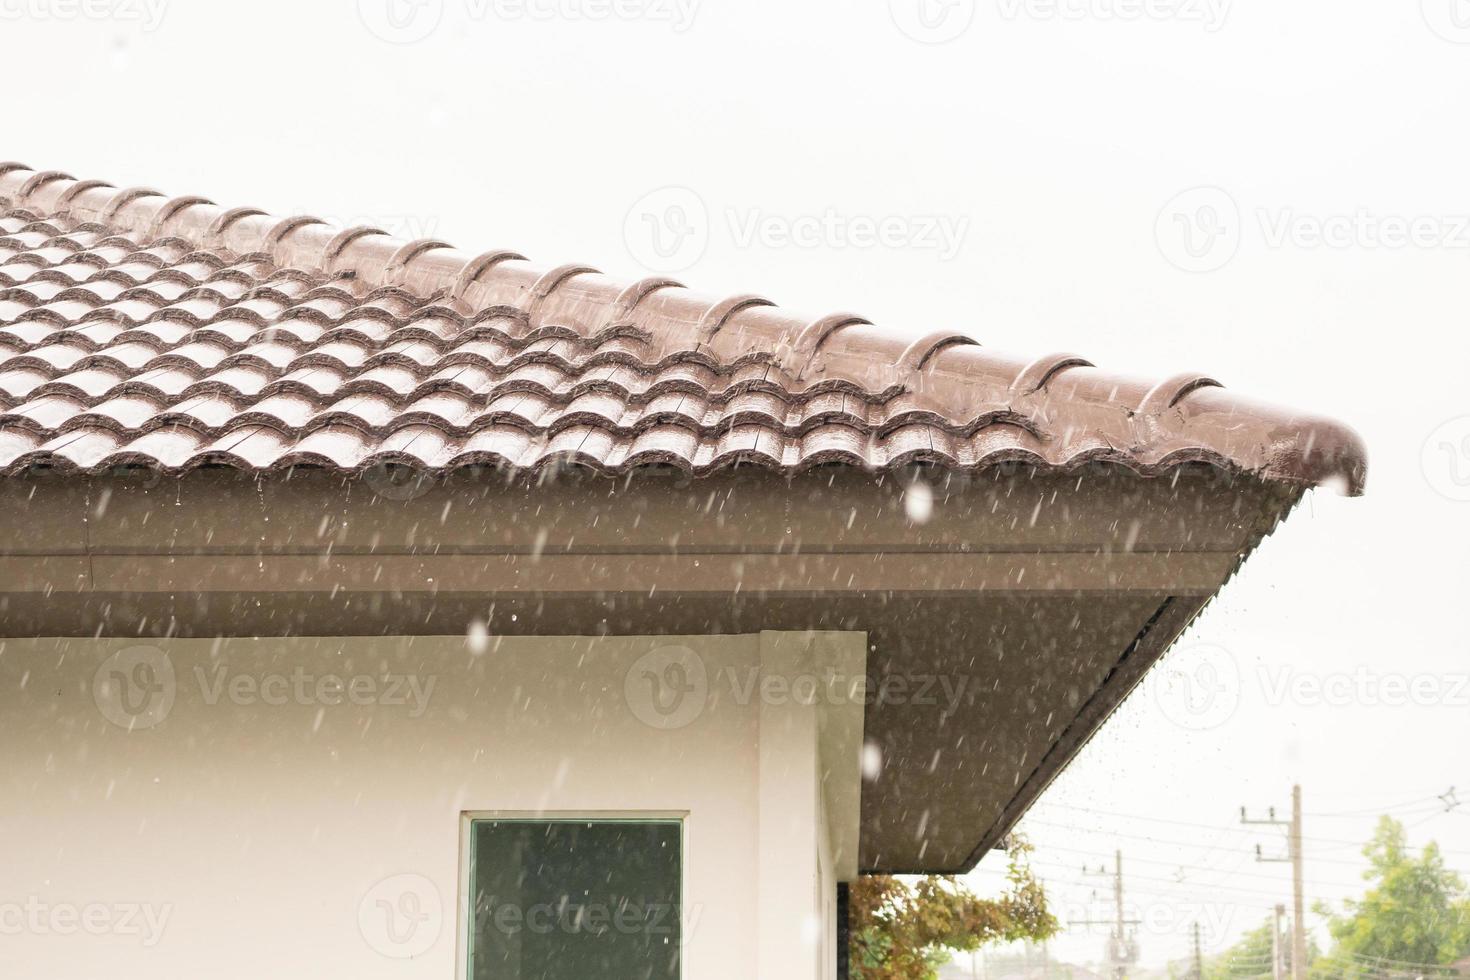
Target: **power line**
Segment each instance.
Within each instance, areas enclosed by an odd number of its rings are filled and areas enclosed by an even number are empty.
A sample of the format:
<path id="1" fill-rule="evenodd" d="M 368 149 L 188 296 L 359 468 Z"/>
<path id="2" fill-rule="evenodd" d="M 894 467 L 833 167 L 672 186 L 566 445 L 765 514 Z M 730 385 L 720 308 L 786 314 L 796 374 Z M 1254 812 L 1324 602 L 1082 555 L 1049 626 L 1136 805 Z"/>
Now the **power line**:
<path id="1" fill-rule="evenodd" d="M 1213 884 L 1184 887 L 1184 883 L 1177 882 L 1172 879 L 1142 875 L 1130 874 L 1130 879 L 1161 883 L 1183 888 L 1184 891 L 1197 893 L 1201 890 L 1212 891 L 1221 889 L 1261 896 L 1280 897 L 1281 890 L 1222 884 Z M 1041 866 L 1076 871 L 1076 867 L 1050 862 L 1033 860 L 1033 864 Z M 1168 893 L 1161 893 L 1164 897 L 1168 897 Z"/>
<path id="2" fill-rule="evenodd" d="M 1281 875 L 1255 874 L 1249 872 L 1217 867 L 1196 865 L 1186 862 L 1178 862 L 1145 858 L 1132 858 L 1133 862 L 1206 872 L 1271 881 L 1281 881 Z M 1105 857 L 1105 853 L 1049 844 L 1036 843 L 1035 847 L 1039 852 L 1052 851 L 1059 851 L 1094 857 Z M 1326 881 L 1318 879 L 1306 879 L 1309 883 L 1323 887 L 1342 887 L 1355 888 L 1361 886 L 1362 881 L 1354 882 Z M 1200 886 L 1209 886 L 1211 882 L 1195 882 Z"/>
<path id="3" fill-rule="evenodd" d="M 1190 848 L 1199 847 L 1198 841 L 1189 842 L 1149 835 L 1139 835 L 1112 831 L 1100 828 L 1079 826 L 1067 824 L 1058 824 L 1032 818 L 1028 816 L 1021 827 L 1023 831 L 1030 826 L 1038 826 L 1078 833 L 1082 833 Z M 1314 855 L 1313 860 L 1319 863 L 1328 863 L 1349 866 L 1363 870 L 1367 865 L 1366 859 L 1350 860 L 1319 858 Z M 1243 834 L 1248 833 L 1234 828 L 1215 828 L 1223 831 Z M 1232 851 L 1232 853 L 1250 854 L 1254 851 Z M 1248 842 L 1241 841 L 1242 846 Z"/>
<path id="4" fill-rule="evenodd" d="M 1404 980 L 1402 974 L 1387 974 L 1355 969 L 1334 971 L 1323 965 L 1321 960 L 1313 966 L 1314 976 L 1323 980 Z"/>
<path id="5" fill-rule="evenodd" d="M 1434 795 L 1418 798 L 1389 806 L 1379 807 L 1371 807 L 1355 810 L 1323 811 L 1305 811 L 1303 815 L 1317 818 L 1335 818 L 1368 817 L 1390 813 L 1412 806 L 1417 806 L 1428 803 L 1438 798 Z"/>
<path id="6" fill-rule="evenodd" d="M 1131 834 L 1124 832 L 1117 832 L 1098 827 L 1087 827 L 1070 824 L 1060 824 L 1036 819 L 1028 815 L 1022 822 L 1022 830 L 1031 825 L 1035 825 L 1081 833 L 1085 833 L 1157 843 L 1171 844 L 1183 847 L 1200 847 L 1200 841 L 1182 841 L 1170 838 L 1162 838 L 1152 835 Z M 1234 828 L 1209 828 L 1223 832 L 1241 834 L 1247 833 Z"/>
<path id="7" fill-rule="evenodd" d="M 1196 870 L 1219 871 L 1230 871 L 1240 866 L 1240 859 L 1228 865 L 1202 863 L 1207 859 L 1218 854 L 1241 858 L 1248 853 L 1249 840 L 1243 839 L 1231 841 L 1215 840 L 1210 847 L 1201 848 L 1201 841 L 1183 841 L 1172 839 L 1161 839 L 1153 836 L 1109 831 L 1101 828 L 1055 823 L 1027 818 L 1027 823 L 1023 825 L 1023 831 L 1032 827 L 1043 828 L 1047 831 L 1064 831 L 1075 834 L 1083 834 L 1111 839 L 1118 838 L 1151 844 L 1182 848 L 1192 860 L 1176 861 L 1170 863 L 1189 866 Z M 1037 848 L 1051 846 L 1045 840 L 1036 840 Z M 1352 866 L 1361 868 L 1361 864 L 1354 862 Z"/>
<path id="8" fill-rule="evenodd" d="M 1386 964 L 1396 967 L 1404 967 L 1422 971 L 1429 970 L 1438 970 L 1452 972 L 1456 972 L 1455 967 L 1448 964 L 1426 964 L 1380 957 L 1349 951 L 1342 951 L 1331 954 L 1327 959 L 1334 959 L 1340 956 L 1345 956 L 1351 959 L 1380 964 Z"/>
<path id="9" fill-rule="evenodd" d="M 1233 829 L 1231 827 L 1158 817 L 1141 814 L 1128 814 L 1115 811 L 1103 810 L 1056 802 L 1037 803 L 1038 807 L 1045 806 L 1059 807 L 1099 816 L 1107 816 L 1129 821 L 1143 821 L 1199 829 L 1226 831 Z M 1360 847 L 1366 845 L 1365 841 L 1303 835 L 1304 842 Z M 1470 850 L 1454 850 L 1441 848 L 1441 852 L 1470 855 Z M 1439 812 L 1444 812 L 1443 808 L 1439 808 Z"/>
<path id="10" fill-rule="evenodd" d="M 1271 898 L 1264 897 L 1267 893 L 1257 893 L 1251 890 L 1246 891 L 1247 899 L 1216 894 L 1217 886 L 1211 886 L 1203 891 L 1192 888 L 1181 891 L 1169 891 L 1146 885 L 1130 885 L 1131 893 L 1172 905 L 1185 905 L 1193 898 L 1202 898 L 1197 904 L 1208 904 L 1242 910 L 1265 912 L 1271 907 Z M 1095 890 L 1089 883 L 1072 878 L 1064 878 L 1053 873 L 1041 875 L 1049 885 L 1065 885 L 1076 889 Z M 1141 880 L 1155 882 L 1163 880 L 1132 875 L 1130 881 L 1136 882 Z"/>
<path id="11" fill-rule="evenodd" d="M 1192 848 L 1200 847 L 1200 841 L 1183 841 L 1173 838 L 1165 838 L 1150 834 L 1142 835 L 1110 830 L 1103 828 L 1054 823 L 1027 815 L 1023 820 L 1020 828 L 1023 832 L 1029 826 L 1039 826 L 1079 833 L 1084 833 Z M 1367 861 L 1363 859 L 1349 860 L 1319 856 L 1313 852 L 1312 860 L 1319 863 L 1333 863 L 1363 868 Z M 1250 833 L 1233 828 L 1199 824 L 1193 826 L 1225 833 Z M 1441 855 L 1470 855 L 1470 850 L 1439 848 Z M 1352 842 L 1334 842 L 1361 848 L 1367 846 L 1368 841 Z M 1332 841 L 1328 839 L 1303 836 L 1304 843 Z M 1430 816 L 1438 816 L 1446 811 L 1442 810 Z M 1408 830 L 1420 824 L 1414 824 L 1404 828 Z M 1151 819 L 1140 815 L 1137 819 L 1146 820 Z M 1211 849 L 1218 847 L 1218 842 Z M 1457 810 L 1452 812 L 1465 813 Z"/>
<path id="12" fill-rule="evenodd" d="M 1134 859 L 1147 866 L 1178 869 L 1174 877 L 1130 875 L 1133 895 L 1179 909 L 1195 902 L 1244 914 L 1270 913 L 1282 890 L 1229 881 L 1232 877 L 1275 882 L 1274 876 L 1249 872 L 1240 868 L 1247 854 L 1261 849 L 1252 840 L 1261 834 L 1255 830 L 1043 801 L 1023 821 L 1022 831 L 1036 827 L 1074 834 L 1087 834 L 1140 841 L 1183 850 L 1193 860 Z M 1423 974 L 1430 980 L 1449 980 L 1450 967 L 1345 953 L 1339 957 L 1327 956 L 1313 968 L 1314 980 L 1403 980 L 1406 972 Z M 1469 817 L 1451 788 L 1447 793 L 1358 810 L 1310 812 L 1315 816 L 1344 818 L 1389 813 L 1412 829 L 1448 811 Z M 1317 855 L 1315 847 L 1326 845 L 1365 847 L 1369 842 L 1302 835 L 1300 809 L 1290 823 L 1294 865 L 1304 857 L 1326 864 L 1371 871 L 1368 856 L 1350 861 Z M 1052 854 L 1101 857 L 1102 851 L 1051 843 L 1036 841 L 1038 876 L 1053 880 L 1053 888 L 1089 888 L 1088 884 L 1056 871 L 1077 872 Z M 1231 978 L 1272 977 L 1273 957 L 1259 955 L 1231 960 L 1223 972 Z M 1354 882 L 1314 878 L 1309 881 L 1297 874 L 1316 891 L 1370 889 L 1368 874 Z M 1152 835 L 1147 824 L 1207 831 L 1210 836 L 1187 840 Z M 1146 824 L 1127 828 L 1138 833 L 1109 831 L 1095 819 L 1083 827 L 1066 821 L 1081 820 L 1084 815 Z M 1174 920 L 1158 927 L 1182 939 L 1182 923 Z M 1470 854 L 1466 851 L 1440 848 L 1440 854 Z M 1294 917 L 1293 926 L 1304 924 L 1305 914 Z M 1069 928 L 1088 925 L 1080 921 L 1067 923 Z M 1047 814 L 1062 822 L 1039 819 Z M 1304 954 L 1293 958 L 1304 964 Z M 1307 854 L 1307 842 L 1315 848 Z M 1072 811 L 1073 817 L 1057 811 Z"/>

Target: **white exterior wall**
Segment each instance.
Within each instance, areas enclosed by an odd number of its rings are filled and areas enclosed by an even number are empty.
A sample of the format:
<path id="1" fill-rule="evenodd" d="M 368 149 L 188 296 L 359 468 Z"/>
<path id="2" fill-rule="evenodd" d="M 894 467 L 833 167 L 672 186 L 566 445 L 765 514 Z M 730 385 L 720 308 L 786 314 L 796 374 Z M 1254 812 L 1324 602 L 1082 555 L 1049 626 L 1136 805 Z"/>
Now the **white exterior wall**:
<path id="1" fill-rule="evenodd" d="M 147 643 L 131 662 L 108 659 L 140 644 L 121 640 L 0 640 L 0 869 L 0 976 L 262 976 L 457 977 L 463 813 L 682 815 L 684 819 L 684 977 L 699 980 L 833 976 L 833 889 L 854 868 L 862 704 L 805 704 L 745 686 L 759 668 L 791 677 L 832 664 L 845 676 L 861 675 L 865 640 L 860 634 L 765 634 L 733 637 L 490 639 L 476 656 L 461 637 L 180 640 Z M 668 664 L 672 647 L 680 664 L 705 668 L 708 695 L 664 716 L 653 710 L 640 676 Z M 135 707 L 145 706 L 131 731 L 117 725 L 120 685 L 99 682 L 121 666 Z M 395 934 L 386 933 L 389 909 L 403 914 Z"/>

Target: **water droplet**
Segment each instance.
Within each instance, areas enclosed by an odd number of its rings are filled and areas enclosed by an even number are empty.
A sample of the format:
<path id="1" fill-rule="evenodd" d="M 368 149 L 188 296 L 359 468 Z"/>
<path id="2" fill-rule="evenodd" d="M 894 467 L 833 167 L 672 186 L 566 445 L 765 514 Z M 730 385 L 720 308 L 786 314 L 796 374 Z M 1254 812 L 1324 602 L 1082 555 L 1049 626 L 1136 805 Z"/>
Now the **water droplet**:
<path id="1" fill-rule="evenodd" d="M 480 619 L 475 619 L 469 623 L 466 633 L 466 645 L 472 655 L 479 656 L 487 651 L 489 643 L 488 624 Z"/>
<path id="2" fill-rule="evenodd" d="M 906 515 L 911 522 L 918 524 L 926 523 L 932 516 L 934 501 L 932 488 L 925 482 L 917 480 L 905 487 L 903 501 Z"/>
<path id="3" fill-rule="evenodd" d="M 869 781 L 875 781 L 881 773 L 883 765 L 883 754 L 881 749 L 875 741 L 869 740 L 864 743 L 861 758 L 861 766 L 863 777 Z"/>

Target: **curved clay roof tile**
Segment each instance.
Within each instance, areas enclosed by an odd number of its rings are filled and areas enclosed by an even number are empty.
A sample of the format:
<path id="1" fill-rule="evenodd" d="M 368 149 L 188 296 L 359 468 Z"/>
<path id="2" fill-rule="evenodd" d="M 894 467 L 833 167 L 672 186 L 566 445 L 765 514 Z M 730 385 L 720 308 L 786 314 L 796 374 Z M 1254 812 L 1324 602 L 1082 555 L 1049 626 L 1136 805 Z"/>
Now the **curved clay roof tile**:
<path id="1" fill-rule="evenodd" d="M 1237 396 L 1203 374 L 1181 374 L 1154 384 L 1100 370 L 1075 353 L 1016 359 L 949 329 L 921 335 L 883 329 L 854 314 L 798 316 L 753 293 L 712 300 L 658 275 L 620 284 L 581 264 L 537 269 L 515 251 L 462 253 L 437 240 L 402 241 L 367 226 L 341 230 L 306 216 L 276 218 L 252 208 L 221 209 L 199 197 L 167 198 L 151 188 L 124 188 L 0 162 L 0 191 L 12 251 L 0 313 L 0 474 L 35 463 L 89 469 L 121 460 L 175 470 L 218 460 L 247 469 L 271 469 L 304 459 L 355 472 L 368 460 L 396 459 L 410 440 L 437 448 L 419 463 L 447 467 L 493 458 L 526 468 L 567 457 L 612 474 L 655 458 L 695 474 L 740 461 L 785 470 L 836 462 L 882 470 L 914 460 L 969 469 L 1022 459 L 1062 470 L 1105 459 L 1153 476 L 1199 461 L 1293 486 L 1328 484 L 1359 494 L 1366 477 L 1366 454 L 1358 434 L 1338 422 Z M 104 225 L 107 247 L 88 249 L 91 288 L 57 280 L 56 232 Z M 289 435 L 250 422 L 255 405 L 288 390 L 315 406 Z M 131 438 L 89 408 L 129 393 L 152 400 L 155 420 L 129 418 Z M 211 369 L 183 348 L 197 336 L 229 339 L 232 361 Z M 180 411 L 178 406 L 209 391 L 227 391 L 239 410 L 225 417 Z M 534 420 L 515 413 L 468 411 L 498 398 L 539 403 Z M 409 407 L 435 394 L 466 403 L 446 417 Z M 584 275 L 572 303 L 555 294 L 574 277 Z M 584 396 L 595 395 L 609 407 L 588 414 Z M 245 291 L 273 302 L 232 305 Z M 108 321 L 126 328 L 110 337 L 94 331 Z M 153 355 L 137 360 L 139 330 Z M 755 413 L 744 406 L 755 395 L 769 406 Z M 299 280 L 296 294 L 266 285 Z M 27 406 L 49 397 L 45 411 L 27 415 Z M 121 296 L 101 283 L 130 283 Z"/>

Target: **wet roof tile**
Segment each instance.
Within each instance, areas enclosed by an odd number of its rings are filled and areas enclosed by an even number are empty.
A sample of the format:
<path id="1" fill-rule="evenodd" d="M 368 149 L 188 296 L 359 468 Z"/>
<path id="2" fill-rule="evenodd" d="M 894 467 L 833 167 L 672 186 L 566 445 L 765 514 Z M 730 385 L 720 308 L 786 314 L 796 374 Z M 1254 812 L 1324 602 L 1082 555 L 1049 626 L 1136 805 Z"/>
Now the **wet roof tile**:
<path id="1" fill-rule="evenodd" d="M 1103 371 L 1071 353 L 1017 358 L 950 331 L 905 333 L 884 329 L 850 313 L 798 318 L 756 295 L 704 299 L 662 276 L 622 283 L 577 265 L 542 269 L 507 251 L 468 254 L 200 203 L 197 199 L 125 196 L 105 185 L 29 180 L 33 171 L 6 163 L 0 176 L 0 473 L 38 464 L 93 470 L 126 462 L 179 470 L 212 462 L 264 471 L 303 463 L 355 470 L 390 462 L 437 469 L 489 463 L 526 469 L 570 461 L 609 472 L 657 463 L 699 472 L 739 463 L 789 470 L 831 463 L 886 470 L 919 462 L 966 469 L 1016 461 L 1057 469 L 1103 460 L 1155 476 L 1183 463 L 1207 463 L 1299 485 L 1334 483 L 1359 493 L 1367 468 L 1359 437 L 1337 422 L 1234 396 L 1203 375 L 1183 374 L 1154 383 Z"/>

